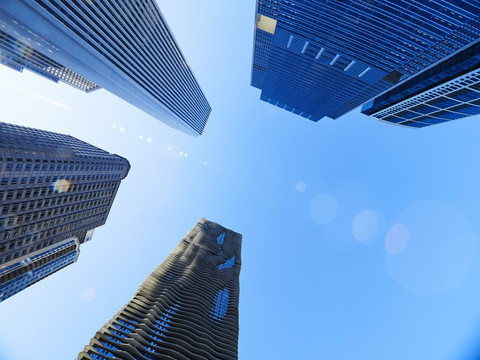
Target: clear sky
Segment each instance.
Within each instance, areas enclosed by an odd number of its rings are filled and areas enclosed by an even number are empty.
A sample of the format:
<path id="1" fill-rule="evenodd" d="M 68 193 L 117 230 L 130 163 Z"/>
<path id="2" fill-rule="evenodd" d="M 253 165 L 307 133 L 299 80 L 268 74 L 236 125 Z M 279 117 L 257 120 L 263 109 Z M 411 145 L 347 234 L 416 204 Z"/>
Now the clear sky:
<path id="1" fill-rule="evenodd" d="M 255 2 L 224 0 L 163 0 L 157 1 L 213 109 L 203 136 L 196 139 L 169 128 L 104 90 L 85 94 L 69 86 L 54 83 L 27 71 L 21 74 L 0 65 L 0 121 L 69 134 L 101 148 L 128 158 L 133 168 L 122 183 L 106 224 L 95 231 L 92 241 L 83 245 L 78 262 L 41 281 L 0 304 L 0 360 L 73 359 L 99 328 L 133 296 L 137 288 L 202 216 L 243 234 L 240 309 L 239 359 L 314 360 L 387 359 L 392 360 L 419 359 L 454 360 L 473 359 L 480 334 L 480 222 L 479 117 L 472 117 L 419 130 L 399 128 L 372 120 L 354 111 L 335 121 L 327 119 L 314 123 L 259 100 L 260 91 L 249 86 L 250 80 Z"/>

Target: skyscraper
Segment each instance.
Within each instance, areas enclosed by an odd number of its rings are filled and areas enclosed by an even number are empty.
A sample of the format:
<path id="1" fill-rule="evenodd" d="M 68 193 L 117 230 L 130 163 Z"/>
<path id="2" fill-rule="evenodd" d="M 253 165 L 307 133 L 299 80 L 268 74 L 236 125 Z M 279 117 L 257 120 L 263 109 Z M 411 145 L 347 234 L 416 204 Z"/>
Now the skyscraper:
<path id="1" fill-rule="evenodd" d="M 402 80 L 408 78 L 480 38 L 480 5 L 477 0 L 455 1 L 415 1 L 393 0 L 389 1 L 269 0 L 257 0 L 257 8 L 251 85 L 262 90 L 261 99 L 270 103 L 314 121 L 324 117 L 337 118 L 393 86 Z"/>
<path id="2" fill-rule="evenodd" d="M 379 96 L 366 103 L 362 108 L 362 113 L 390 123 L 411 127 L 423 127 L 473 115 L 480 114 L 480 40 L 472 45 L 448 57 L 444 60 L 401 83 Z"/>
<path id="3" fill-rule="evenodd" d="M 0 62 L 19 71 L 27 68 L 55 81 L 62 81 L 88 92 L 102 87 L 168 125 L 191 135 L 201 135 L 209 116 L 211 109 L 190 68 L 154 0 L 109 2 L 105 1 L 85 1 L 5 0 L 0 2 Z"/>
<path id="4" fill-rule="evenodd" d="M 104 360 L 115 357 L 124 359 L 231 360 L 237 359 L 239 282 L 239 276 L 241 264 L 241 235 L 212 222 L 201 219 L 196 225 L 144 282 L 135 295 L 120 311 L 97 332 L 90 342 L 78 356 L 78 360 Z"/>
<path id="5" fill-rule="evenodd" d="M 80 244 L 90 240 L 95 228 L 104 224 L 122 179 L 126 177 L 130 168 L 128 161 L 118 155 L 114 155 L 70 136 L 8 124 L 0 123 L 0 302 L 47 276 L 75 261 L 78 257 Z"/>

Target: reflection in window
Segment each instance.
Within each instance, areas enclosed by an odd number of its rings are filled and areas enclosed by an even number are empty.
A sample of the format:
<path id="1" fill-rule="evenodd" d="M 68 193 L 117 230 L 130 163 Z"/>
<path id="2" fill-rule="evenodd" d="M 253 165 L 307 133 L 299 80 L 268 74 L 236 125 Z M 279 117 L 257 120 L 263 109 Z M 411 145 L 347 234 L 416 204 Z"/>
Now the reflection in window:
<path id="1" fill-rule="evenodd" d="M 234 266 L 235 260 L 235 255 L 233 255 L 230 259 L 226 260 L 225 263 L 218 265 L 218 268 L 219 270 L 231 268 Z"/>
<path id="2" fill-rule="evenodd" d="M 229 290 L 226 288 L 222 290 L 219 290 L 217 294 L 215 307 L 213 313 L 213 318 L 216 319 L 223 318 L 225 315 L 227 311 L 229 298 Z"/>
<path id="3" fill-rule="evenodd" d="M 217 241 L 218 245 L 219 245 L 223 244 L 225 236 L 225 232 L 224 232 L 217 237 Z"/>

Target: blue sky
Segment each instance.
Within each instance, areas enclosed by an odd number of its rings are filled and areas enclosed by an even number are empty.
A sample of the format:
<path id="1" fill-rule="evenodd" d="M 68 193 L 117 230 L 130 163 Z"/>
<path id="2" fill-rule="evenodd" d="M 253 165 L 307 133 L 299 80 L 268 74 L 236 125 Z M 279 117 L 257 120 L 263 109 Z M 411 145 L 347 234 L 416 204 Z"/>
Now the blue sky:
<path id="1" fill-rule="evenodd" d="M 64 84 L 55 84 L 26 71 L 22 74 L 0 66 L 1 121 L 69 134 L 128 159 L 133 167 L 128 177 L 123 181 L 106 224 L 96 230 L 92 241 L 82 246 L 79 261 L 0 304 L 0 359 L 73 359 L 99 328 L 130 299 L 140 284 L 202 216 L 243 234 L 240 310 L 239 359 L 390 359 L 473 359 L 480 330 L 480 291 L 479 222 L 480 174 L 477 157 L 480 152 L 478 116 L 418 130 L 398 128 L 365 117 L 356 110 L 335 121 L 327 119 L 314 123 L 260 101 L 260 91 L 249 86 L 255 2 L 160 0 L 159 5 L 213 109 L 203 136 L 192 138 L 166 126 L 104 90 L 86 94 Z"/>

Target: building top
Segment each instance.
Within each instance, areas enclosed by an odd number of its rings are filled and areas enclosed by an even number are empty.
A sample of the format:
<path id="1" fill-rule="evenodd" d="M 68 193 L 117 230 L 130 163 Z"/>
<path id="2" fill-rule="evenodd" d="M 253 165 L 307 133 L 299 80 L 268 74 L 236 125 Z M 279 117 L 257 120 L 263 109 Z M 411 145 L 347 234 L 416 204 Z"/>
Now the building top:
<path id="1" fill-rule="evenodd" d="M 78 161 L 87 162 L 108 162 L 120 164 L 125 166 L 125 172 L 123 178 L 127 176 L 130 168 L 130 164 L 127 159 L 115 154 L 111 154 L 108 152 L 69 135 L 0 122 L 0 161 L 3 156 L 8 161 L 8 157 L 21 159 L 28 157 L 47 160 L 56 160 L 74 162 Z"/>
<path id="2" fill-rule="evenodd" d="M 0 123 L 0 265 L 49 247 L 71 237 L 77 238 L 80 244 L 89 240 L 93 234 L 92 229 L 104 224 L 120 185 L 120 181 L 126 177 L 130 168 L 129 162 L 124 158 L 107 152 L 71 136 L 9 124 Z"/>
<path id="3" fill-rule="evenodd" d="M 335 119 L 396 84 L 400 81 L 418 72 L 477 39 L 480 35 L 479 16 L 480 6 L 476 0 L 462 1 L 461 5 L 443 2 L 414 2 L 405 7 L 405 1 L 312 1 L 258 0 L 252 72 L 252 85 L 262 90 L 261 99 L 314 121 L 326 116 Z"/>
<path id="4" fill-rule="evenodd" d="M 475 70 L 479 67 L 480 59 L 480 39 L 458 52 L 449 56 L 432 66 L 409 78 L 366 103 L 362 106 L 362 112 L 366 114 L 371 114 L 411 97 L 433 88 L 438 85 L 454 79 Z"/>
<path id="5" fill-rule="evenodd" d="M 62 81 L 82 91 L 89 92 L 99 89 L 99 86 L 69 69 L 51 59 L 37 51 L 23 42 L 14 38 L 4 31 L 0 30 L 0 63 L 1 63 L 17 71 L 22 72 L 26 68 L 55 82 Z"/>
<path id="6" fill-rule="evenodd" d="M 200 135 L 212 110 L 154 0 L 137 1 L 106 2 L 94 1 L 79 1 L 7 0 L 0 3 L 0 21 L 3 31 L 25 45 L 20 48 L 32 49 L 71 71 L 89 80 L 93 85 L 104 88 L 170 126 L 192 135 Z M 45 69 L 39 69 L 44 73 L 52 74 Z"/>
<path id="7" fill-rule="evenodd" d="M 220 252 L 224 258 L 230 258 L 235 255 L 235 264 L 241 266 L 241 257 L 242 235 L 226 228 L 214 222 L 209 221 L 203 218 L 201 218 L 196 225 L 183 240 L 194 245 L 205 247 L 214 252 Z"/>
<path id="8" fill-rule="evenodd" d="M 231 360 L 238 360 L 238 314 L 241 235 L 204 219 L 200 219 L 193 229 L 183 238 L 167 257 L 142 284 L 132 299 L 101 328 L 78 356 L 78 360 L 86 360 L 110 358 L 141 359 L 185 359 L 208 360 L 214 359 Z"/>

